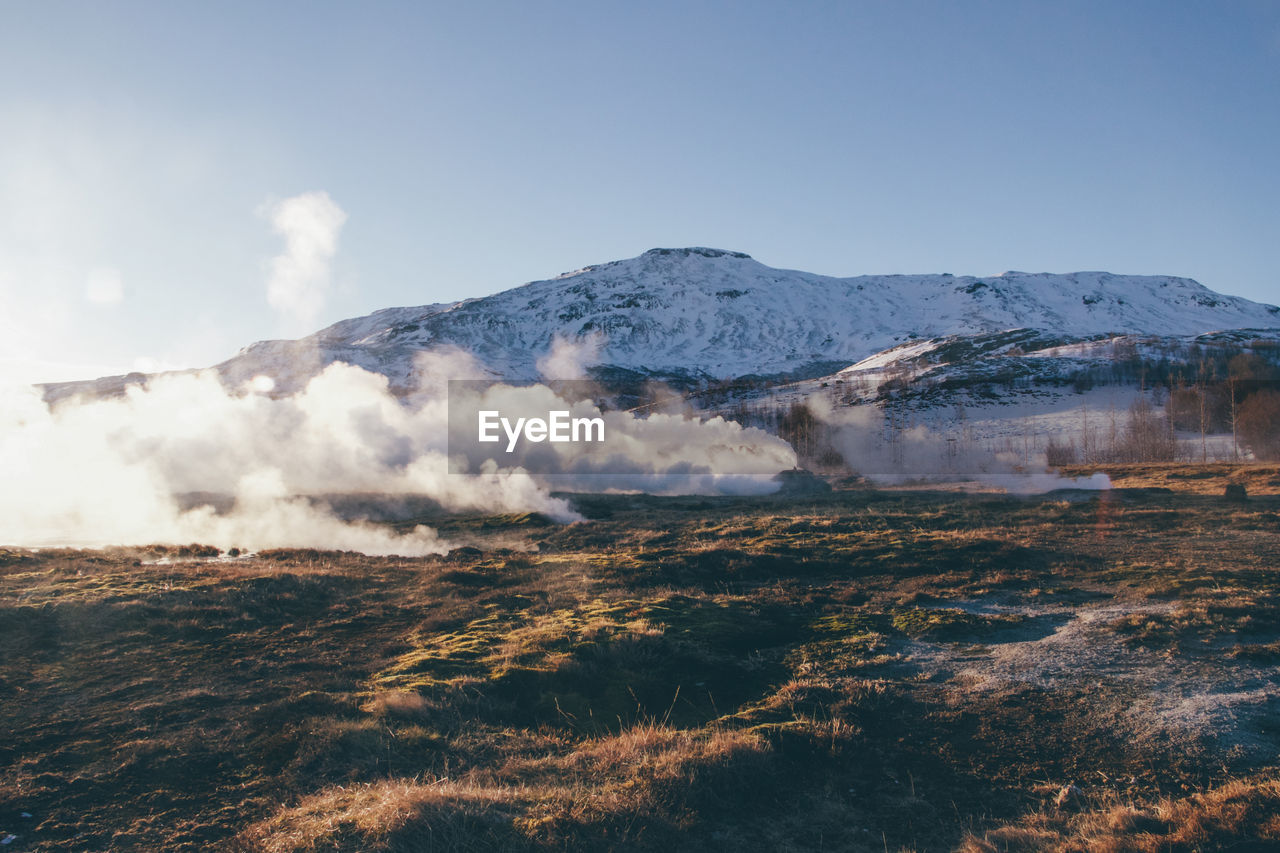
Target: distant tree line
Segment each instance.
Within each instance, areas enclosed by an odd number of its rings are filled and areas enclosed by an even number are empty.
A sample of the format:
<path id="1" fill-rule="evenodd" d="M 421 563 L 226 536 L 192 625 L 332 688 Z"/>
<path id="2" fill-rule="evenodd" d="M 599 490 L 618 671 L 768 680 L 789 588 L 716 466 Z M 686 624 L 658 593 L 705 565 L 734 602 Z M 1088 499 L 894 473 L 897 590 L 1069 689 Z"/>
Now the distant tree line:
<path id="1" fill-rule="evenodd" d="M 1225 369 L 1203 364 L 1194 381 L 1182 381 L 1170 390 L 1168 412 L 1175 428 L 1199 432 L 1203 438 L 1209 433 L 1231 431 L 1236 446 L 1244 446 L 1259 460 L 1280 460 L 1280 365 L 1257 352 L 1239 353 L 1228 360 Z"/>
<path id="2" fill-rule="evenodd" d="M 1155 355 L 1151 346 L 1140 347 L 1130 338 L 1114 342 L 1109 359 L 1054 378 L 1057 383 L 1083 391 L 1101 385 L 1137 385 L 1142 390 L 1126 410 L 1103 413 L 1082 409 L 1081 422 L 1068 438 L 1056 438 L 1042 446 L 1051 465 L 1210 459 L 1210 436 L 1232 435 L 1231 454 L 1238 459 L 1244 450 L 1260 461 L 1280 460 L 1280 344 L 1263 339 L 1240 344 L 1192 344 Z M 834 447 L 833 428 L 817 418 L 803 402 L 780 403 L 767 395 L 771 383 L 758 377 L 745 377 L 704 386 L 703 402 L 720 402 L 719 411 L 730 419 L 775 433 L 793 445 L 803 465 L 821 468 L 841 467 L 843 461 Z M 984 390 L 1001 384 L 1008 389 L 1045 380 L 1017 358 L 1008 368 L 969 377 L 952 377 L 931 383 L 927 378 L 913 381 L 908 368 L 891 369 L 877 384 L 854 378 L 834 383 L 824 391 L 836 405 L 879 402 L 885 411 L 885 444 L 890 447 L 905 425 L 897 410 L 908 401 L 965 389 L 981 398 Z M 1187 432 L 1199 436 L 1199 442 L 1186 439 Z"/>
<path id="3" fill-rule="evenodd" d="M 1180 458 L 1208 460 L 1208 436 L 1231 433 L 1233 457 L 1242 449 L 1249 451 L 1256 460 L 1271 461 L 1280 459 L 1280 366 L 1275 363 L 1273 351 L 1264 354 L 1258 352 L 1216 353 L 1199 361 L 1190 377 L 1187 364 L 1178 365 L 1180 369 L 1163 375 L 1167 383 L 1155 389 L 1166 400 L 1163 412 L 1156 410 L 1146 394 L 1139 394 L 1121 422 L 1112 421 L 1105 431 L 1084 422 L 1075 440 L 1051 443 L 1047 448 L 1048 464 L 1171 461 Z M 1177 431 L 1199 433 L 1199 448 L 1189 449 L 1177 439 Z M 1138 373 L 1139 382 L 1145 384 L 1148 373 Z"/>

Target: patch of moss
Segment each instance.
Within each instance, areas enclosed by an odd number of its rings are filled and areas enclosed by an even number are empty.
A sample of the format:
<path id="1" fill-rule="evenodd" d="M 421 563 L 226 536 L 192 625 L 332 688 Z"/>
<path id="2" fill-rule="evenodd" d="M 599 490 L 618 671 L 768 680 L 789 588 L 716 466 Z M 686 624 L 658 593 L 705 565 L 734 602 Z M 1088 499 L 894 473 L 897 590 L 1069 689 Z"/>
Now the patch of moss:
<path id="1" fill-rule="evenodd" d="M 738 601 L 711 601 L 675 595 L 651 599 L 594 600 L 568 609 L 490 608 L 490 612 L 453 631 L 412 636 L 412 648 L 373 678 L 377 689 L 423 690 L 464 687 L 480 690 L 519 713 L 554 723 L 605 725 L 619 720 L 666 714 L 708 719 L 721 703 L 736 704 L 761 690 L 778 671 L 759 652 L 786 638 L 788 627 Z"/>
<path id="2" fill-rule="evenodd" d="M 889 659 L 885 652 L 887 641 L 884 617 L 861 613 L 822 616 L 808 624 L 809 640 L 791 650 L 783 661 L 796 676 L 847 674 L 853 670 L 884 662 Z"/>
<path id="3" fill-rule="evenodd" d="M 946 641 L 987 636 L 998 631 L 1020 626 L 1026 622 L 1026 617 L 1015 614 L 976 614 L 957 609 L 945 608 L 913 608 L 895 611 L 892 622 L 894 629 L 915 639 L 923 638 Z"/>

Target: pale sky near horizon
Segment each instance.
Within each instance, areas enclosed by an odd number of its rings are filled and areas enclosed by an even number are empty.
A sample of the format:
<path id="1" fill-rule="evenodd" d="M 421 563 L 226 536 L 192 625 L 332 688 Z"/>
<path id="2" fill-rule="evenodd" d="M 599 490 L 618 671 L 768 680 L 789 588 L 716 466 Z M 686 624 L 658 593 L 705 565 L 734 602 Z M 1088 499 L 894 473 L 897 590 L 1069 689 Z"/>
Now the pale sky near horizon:
<path id="1" fill-rule="evenodd" d="M 1280 2 L 1222 2 L 549 2 L 545 3 L 113 2 L 10 0 L 0 6 L 0 375 L 32 382 L 217 362 L 257 339 L 296 335 L 380 308 L 478 296 L 659 246 L 710 246 L 748 252 L 764 264 L 828 274 L 1098 270 L 1189 276 L 1220 292 L 1280 303 Z"/>

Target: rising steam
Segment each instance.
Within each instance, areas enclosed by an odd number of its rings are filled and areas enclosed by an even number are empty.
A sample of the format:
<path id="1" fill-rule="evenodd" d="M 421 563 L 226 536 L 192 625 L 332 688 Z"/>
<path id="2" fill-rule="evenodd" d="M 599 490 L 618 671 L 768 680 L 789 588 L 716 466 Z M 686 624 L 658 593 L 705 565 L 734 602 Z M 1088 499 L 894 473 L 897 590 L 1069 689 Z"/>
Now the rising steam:
<path id="1" fill-rule="evenodd" d="M 280 315 L 285 327 L 291 331 L 313 328 L 327 298 L 332 260 L 337 251 L 339 234 L 347 218 L 346 213 L 323 191 L 311 191 L 270 204 L 264 211 L 274 231 L 285 240 L 284 251 L 272 259 L 267 287 L 267 301 Z"/>
<path id="2" fill-rule="evenodd" d="M 446 510 L 494 513 L 537 511 L 563 523 L 580 519 L 568 501 L 550 494 L 549 478 L 532 476 L 517 465 L 486 463 L 475 476 L 448 473 L 447 400 L 440 376 L 475 375 L 480 369 L 465 353 L 424 354 L 417 367 L 424 385 L 406 398 L 391 394 L 386 377 L 342 363 L 332 364 L 294 396 L 271 397 L 271 382 L 259 379 L 229 390 L 214 372 L 158 376 L 111 399 L 77 399 L 48 406 L 31 387 L 0 388 L 0 470 L 6 471 L 6 488 L 0 492 L 0 543 L 26 546 L 174 543 L 202 542 L 225 548 L 312 547 L 407 555 L 441 553 L 452 547 L 424 525 L 402 534 L 384 526 L 340 520 L 316 496 L 347 494 L 426 496 Z M 668 415 L 641 420 L 626 413 L 610 412 L 610 428 L 625 438 L 626 451 L 608 459 L 576 460 L 568 452 L 555 470 L 571 478 L 558 484 L 600 491 L 769 491 L 768 475 L 795 465 L 794 453 L 779 439 L 717 419 L 705 422 Z M 557 400 L 551 388 L 537 386 L 512 392 Z M 744 459 L 762 476 L 739 477 Z"/>
<path id="3" fill-rule="evenodd" d="M 1096 473 L 1086 478 L 1065 478 L 1048 468 L 1043 451 L 1021 454 L 982 447 L 960 435 L 948 434 L 920 425 L 897 427 L 886 421 L 885 413 L 876 406 L 835 407 L 824 395 L 812 395 L 805 403 L 817 420 L 828 427 L 831 447 L 858 473 L 879 484 L 891 485 L 914 481 L 950 482 L 967 481 L 989 484 L 1015 494 L 1038 494 L 1059 489 L 1108 489 L 1112 486 L 1106 474 Z"/>
<path id="4" fill-rule="evenodd" d="M 489 384 L 449 397 L 455 412 L 497 411 L 530 416 L 564 408 L 571 418 L 600 419 L 608 443 L 523 443 L 513 451 L 465 440 L 474 436 L 474 419 L 464 417 L 451 423 L 450 453 L 466 455 L 463 470 L 483 470 L 487 463 L 534 472 L 540 481 L 568 491 L 609 492 L 628 491 L 655 494 L 757 494 L 775 491 L 779 485 L 772 479 L 779 471 L 794 468 L 797 460 L 793 448 L 783 440 L 760 429 L 746 427 L 718 416 L 704 420 L 690 415 L 654 413 L 642 419 L 626 411 L 603 411 L 589 399 L 571 401 L 564 382 L 554 388 L 543 385 L 516 387 L 503 384 Z"/>
<path id="5" fill-rule="evenodd" d="M 573 340 L 557 334 L 554 338 L 549 351 L 537 361 L 536 366 L 540 376 L 549 380 L 578 380 L 586 377 L 586 369 L 597 362 L 605 341 L 604 336 L 596 330 L 586 335 Z"/>
<path id="6" fill-rule="evenodd" d="M 577 517 L 565 501 L 551 497 L 520 472 L 471 478 L 450 478 L 444 471 L 444 453 L 437 445 L 443 413 L 428 406 L 408 409 L 388 392 L 385 377 L 335 363 L 295 396 L 277 399 L 245 389 L 229 392 L 213 373 L 162 376 L 115 399 L 74 401 L 49 409 L 31 389 L 9 389 L 4 395 L 5 422 L 0 425 L 0 464 L 9 475 L 9 487 L 0 494 L 0 541 L 12 544 L 74 544 L 88 546 L 159 542 L 204 542 L 227 548 L 310 546 L 378 553 L 420 554 L 443 552 L 449 548 L 424 526 L 402 536 L 373 525 L 343 522 L 304 496 L 351 492 L 428 495 L 446 508 L 541 512 L 566 522 Z M 233 495 L 233 509 L 220 515 L 209 505 L 183 512 L 180 497 L 195 494 Z"/>

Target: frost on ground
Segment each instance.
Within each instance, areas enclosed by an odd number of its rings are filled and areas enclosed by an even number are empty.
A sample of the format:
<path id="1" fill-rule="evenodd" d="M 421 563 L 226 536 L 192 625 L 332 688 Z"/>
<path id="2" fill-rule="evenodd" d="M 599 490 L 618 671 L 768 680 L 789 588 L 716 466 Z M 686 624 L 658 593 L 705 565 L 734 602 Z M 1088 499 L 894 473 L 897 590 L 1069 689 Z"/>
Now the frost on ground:
<path id="1" fill-rule="evenodd" d="M 1096 721 L 1137 742 L 1167 744 L 1170 749 L 1216 753 L 1227 759 L 1258 760 L 1280 752 L 1280 667 L 1231 657 L 1224 648 L 1207 644 L 1203 650 L 1175 653 L 1132 646 L 1113 627 L 1129 616 L 1170 614 L 1176 607 L 1173 602 L 1142 599 L 1078 604 L 1024 604 L 990 598 L 950 602 L 946 606 L 981 616 L 1021 616 L 1025 621 L 985 638 L 983 645 L 907 640 L 900 658 L 931 681 L 940 681 L 963 698 L 983 694 L 995 699 L 1031 687 L 1046 690 L 1075 690 L 1087 699 Z"/>

